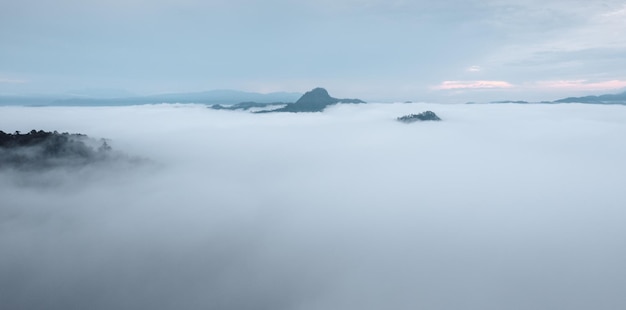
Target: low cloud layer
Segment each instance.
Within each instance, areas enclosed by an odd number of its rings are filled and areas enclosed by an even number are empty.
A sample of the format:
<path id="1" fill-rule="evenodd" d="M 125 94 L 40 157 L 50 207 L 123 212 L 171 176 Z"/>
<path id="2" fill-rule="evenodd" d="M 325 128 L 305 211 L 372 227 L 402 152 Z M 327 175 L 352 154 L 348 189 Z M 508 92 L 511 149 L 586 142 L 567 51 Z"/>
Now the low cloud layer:
<path id="1" fill-rule="evenodd" d="M 32 129 L 78 132 L 107 140 L 114 149 L 151 160 L 151 164 L 119 168 L 100 166 L 74 173 L 66 171 L 46 175 L 56 186 L 14 183 L 15 174 L 0 174 L 0 308 L 7 309 L 563 309 L 620 309 L 625 307 L 626 259 L 624 194 L 626 111 L 623 106 L 566 105 L 487 105 L 369 104 L 332 106 L 323 113 L 297 114 L 258 114 L 214 110 L 198 105 L 167 105 L 87 108 L 55 107 L 36 108 L 0 107 L 0 130 L 26 132 Z M 444 121 L 405 124 L 394 121 L 397 116 L 432 110 Z"/>

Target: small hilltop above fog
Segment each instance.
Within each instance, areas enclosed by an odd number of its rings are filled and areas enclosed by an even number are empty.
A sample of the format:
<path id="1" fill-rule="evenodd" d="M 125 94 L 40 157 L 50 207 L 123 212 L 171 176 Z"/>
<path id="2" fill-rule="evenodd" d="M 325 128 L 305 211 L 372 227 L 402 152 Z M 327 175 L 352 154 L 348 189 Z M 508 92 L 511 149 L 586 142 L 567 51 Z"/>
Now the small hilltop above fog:
<path id="1" fill-rule="evenodd" d="M 437 116 L 434 112 L 430 111 L 426 111 L 418 114 L 411 114 L 403 116 L 397 118 L 397 121 L 405 123 L 411 123 L 419 121 L 441 121 L 441 118 Z"/>
<path id="2" fill-rule="evenodd" d="M 281 103 L 283 102 L 269 103 L 243 102 L 232 106 L 224 106 L 217 104 L 212 106 L 213 109 L 242 110 L 247 110 L 252 107 L 259 108 L 263 108 L 280 105 L 284 105 L 284 107 L 270 110 L 257 111 L 256 113 L 285 112 L 290 112 L 294 113 L 303 112 L 321 112 L 328 106 L 340 103 L 356 104 L 365 103 L 365 101 L 358 99 L 340 99 L 330 96 L 327 90 L 323 88 L 315 88 L 301 96 L 295 103 Z"/>

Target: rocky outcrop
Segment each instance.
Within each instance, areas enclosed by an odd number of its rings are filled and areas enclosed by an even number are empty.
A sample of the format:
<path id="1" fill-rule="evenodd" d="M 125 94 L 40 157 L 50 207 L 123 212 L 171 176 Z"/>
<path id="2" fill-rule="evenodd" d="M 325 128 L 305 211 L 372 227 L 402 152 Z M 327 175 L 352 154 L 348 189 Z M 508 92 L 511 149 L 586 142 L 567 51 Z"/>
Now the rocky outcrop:
<path id="1" fill-rule="evenodd" d="M 441 121 L 441 120 L 434 112 L 430 111 L 426 111 L 418 114 L 413 114 L 402 116 L 397 118 L 397 122 L 398 121 L 405 123 L 411 123 L 419 121 Z"/>

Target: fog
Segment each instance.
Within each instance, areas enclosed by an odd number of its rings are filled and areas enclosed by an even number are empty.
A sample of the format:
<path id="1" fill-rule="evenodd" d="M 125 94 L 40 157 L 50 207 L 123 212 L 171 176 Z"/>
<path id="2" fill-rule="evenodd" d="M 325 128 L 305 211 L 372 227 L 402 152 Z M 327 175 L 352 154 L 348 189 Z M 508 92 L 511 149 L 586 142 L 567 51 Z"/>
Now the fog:
<path id="1" fill-rule="evenodd" d="M 626 179 L 626 107 L 591 105 L 453 105 L 417 103 L 399 104 L 336 105 L 321 113 L 257 113 L 212 110 L 200 105 L 156 105 L 121 107 L 0 107 L 0 130 L 26 132 L 32 129 L 86 134 L 97 139 L 106 138 L 113 150 L 144 160 L 33 173 L 0 170 L 0 309 L 372 309 L 626 309 L 626 196 L 623 189 Z M 405 124 L 394 121 L 397 116 L 432 110 L 444 121 Z"/>

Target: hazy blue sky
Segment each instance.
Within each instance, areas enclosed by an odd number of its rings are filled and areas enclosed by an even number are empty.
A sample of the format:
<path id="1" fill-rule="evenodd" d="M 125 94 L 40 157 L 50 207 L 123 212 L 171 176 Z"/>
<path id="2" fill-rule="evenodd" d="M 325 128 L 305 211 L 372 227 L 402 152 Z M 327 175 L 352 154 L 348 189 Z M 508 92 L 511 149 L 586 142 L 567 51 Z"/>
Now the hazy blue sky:
<path id="1" fill-rule="evenodd" d="M 138 94 L 219 89 L 225 88 L 264 92 L 277 91 L 305 91 L 316 86 L 325 86 L 337 97 L 358 97 L 374 100 L 437 100 L 446 101 L 488 99 L 554 99 L 569 95 L 612 92 L 626 88 L 626 1 L 530 0 L 433 1 L 355 0 L 252 1 L 248 0 L 124 0 L 96 1 L 60 0 L 0 0 L 0 94 L 56 93 L 89 88 L 124 89 Z"/>

